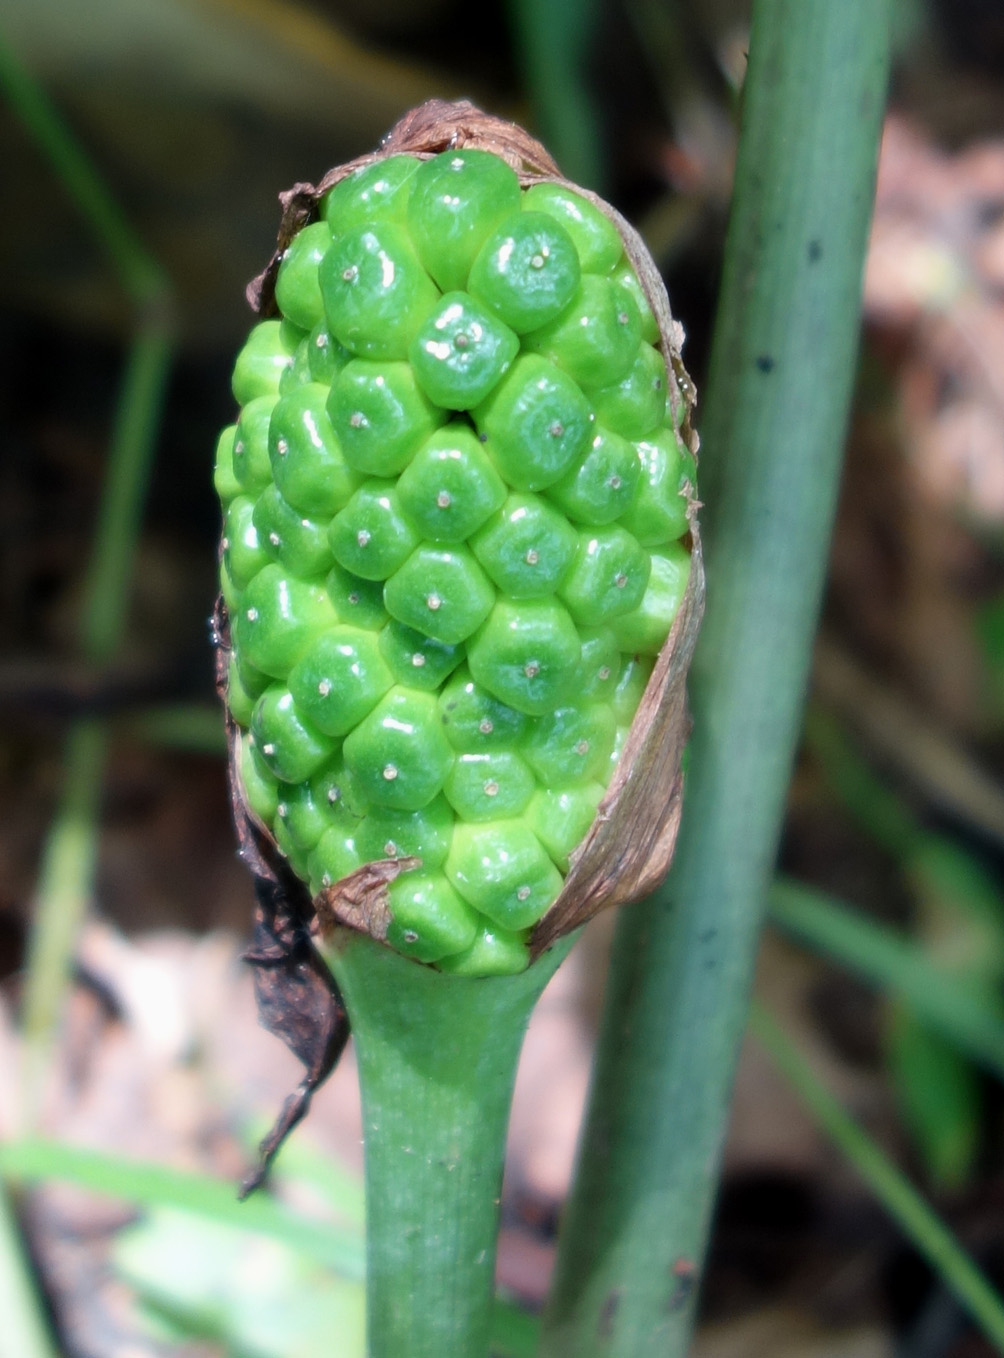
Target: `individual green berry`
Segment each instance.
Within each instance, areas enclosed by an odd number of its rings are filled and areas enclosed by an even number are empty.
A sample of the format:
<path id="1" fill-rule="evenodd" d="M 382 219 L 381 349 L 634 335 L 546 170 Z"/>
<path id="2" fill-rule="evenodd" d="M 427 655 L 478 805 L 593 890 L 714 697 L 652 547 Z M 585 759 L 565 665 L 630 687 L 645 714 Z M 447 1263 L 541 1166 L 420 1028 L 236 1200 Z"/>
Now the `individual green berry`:
<path id="1" fill-rule="evenodd" d="M 641 333 L 643 341 L 651 345 L 659 344 L 660 338 L 659 327 L 646 294 L 633 268 L 628 260 L 624 259 L 611 275 L 612 280 L 629 291 L 635 301 L 641 320 Z"/>
<path id="2" fill-rule="evenodd" d="M 271 470 L 276 485 L 286 501 L 296 509 L 313 518 L 330 516 L 343 507 L 359 483 L 359 477 L 346 462 L 326 409 L 328 389 L 320 383 L 313 382 L 301 386 L 284 395 L 272 410 L 269 423 L 268 446 Z"/>
<path id="3" fill-rule="evenodd" d="M 488 440 L 491 457 L 503 478 L 513 489 L 537 491 L 554 483 L 581 457 L 589 443 L 594 421 L 588 401 L 573 379 L 544 357 L 526 353 L 516 360 L 508 374 L 474 415 L 478 432 Z"/>
<path id="4" fill-rule="evenodd" d="M 243 652 L 239 649 L 235 648 L 232 652 L 233 669 L 240 686 L 249 696 L 252 700 L 256 700 L 269 686 L 272 680 L 270 676 L 252 666 Z"/>
<path id="5" fill-rule="evenodd" d="M 527 716 L 502 702 L 474 681 L 468 668 L 464 666 L 447 682 L 439 696 L 438 705 L 444 731 L 454 750 L 473 753 L 503 750 L 519 747 L 529 725 Z"/>
<path id="6" fill-rule="evenodd" d="M 646 655 L 657 655 L 668 637 L 688 584 L 691 561 L 690 553 L 678 541 L 651 551 L 651 576 L 643 598 L 636 608 L 612 621 L 611 626 L 623 650 Z"/>
<path id="7" fill-rule="evenodd" d="M 470 427 L 456 420 L 432 435 L 417 452 L 400 477 L 397 488 L 402 506 L 410 519 L 425 537 L 436 542 L 463 542 L 503 504 L 506 497 L 506 487 Z"/>
<path id="8" fill-rule="evenodd" d="M 281 376 L 278 390 L 281 397 L 314 380 L 311 375 L 309 363 L 310 354 L 309 350 L 310 342 L 309 336 L 305 336 L 300 342 L 297 347 L 290 365 Z"/>
<path id="9" fill-rule="evenodd" d="M 364 482 L 331 522 L 328 537 L 336 561 L 345 569 L 365 579 L 377 581 L 387 579 L 408 559 L 419 542 L 419 535 L 401 509 L 395 481 L 371 479 Z"/>
<path id="10" fill-rule="evenodd" d="M 356 827 L 340 822 L 326 830 L 309 856 L 307 866 L 311 891 L 315 894 L 331 886 L 361 867 L 365 861 L 356 844 Z"/>
<path id="11" fill-rule="evenodd" d="M 579 259 L 570 235 L 559 222 L 547 214 L 526 212 L 508 219 L 486 240 L 473 264 L 467 290 L 514 331 L 523 334 L 548 323 L 561 313 L 575 294 L 581 275 Z"/>
<path id="12" fill-rule="evenodd" d="M 453 975 L 480 978 L 495 976 L 517 974 L 525 970 L 530 960 L 529 947 L 521 935 L 491 926 L 481 928 L 473 944 L 465 952 L 445 956 L 437 962 L 438 969 Z"/>
<path id="13" fill-rule="evenodd" d="M 578 543 L 577 535 L 566 519 L 544 500 L 532 494 L 511 494 L 501 507 L 471 539 L 471 548 L 488 575 L 502 593 L 512 598 L 541 598 L 554 592 L 565 575 L 574 556 Z"/>
<path id="14" fill-rule="evenodd" d="M 267 690 L 256 703 L 251 722 L 251 731 L 256 748 L 267 768 L 282 782 L 298 783 L 317 771 L 334 753 L 334 742 L 322 734 L 297 707 L 290 692 L 279 684 Z"/>
<path id="15" fill-rule="evenodd" d="M 331 230 L 325 222 L 316 222 L 301 229 L 292 240 L 284 253 L 276 278 L 275 289 L 276 302 L 284 316 L 303 329 L 309 331 L 322 322 L 324 313 L 318 277 L 319 266 L 332 242 Z"/>
<path id="16" fill-rule="evenodd" d="M 688 530 L 688 500 L 682 489 L 690 469 L 684 462 L 679 437 L 673 429 L 665 428 L 653 436 L 636 444 L 642 473 L 635 495 L 621 522 L 644 547 L 657 547 L 680 537 Z"/>
<path id="17" fill-rule="evenodd" d="M 351 352 L 338 342 L 327 329 L 326 321 L 321 321 L 311 332 L 306 341 L 307 361 L 311 380 L 329 387 L 352 358 Z"/>
<path id="18" fill-rule="evenodd" d="M 322 203 L 322 211 L 332 233 L 339 236 L 351 227 L 364 226 L 376 221 L 392 220 L 403 224 L 412 178 L 421 162 L 409 155 L 394 155 L 355 171 L 343 179 L 328 192 Z"/>
<path id="19" fill-rule="evenodd" d="M 269 561 L 269 556 L 262 544 L 258 530 L 253 521 L 255 503 L 248 496 L 238 495 L 230 503 L 224 519 L 221 543 L 223 560 L 233 585 L 238 591 L 244 589 L 249 582 Z"/>
<path id="20" fill-rule="evenodd" d="M 471 948 L 479 932 L 479 917 L 440 873 L 412 872 L 401 873 L 388 887 L 388 904 L 391 917 L 386 940 L 401 953 L 426 963 L 437 962 L 447 957 L 462 954 Z"/>
<path id="21" fill-rule="evenodd" d="M 410 239 L 401 226 L 390 221 L 351 228 L 334 242 L 321 263 L 319 276 L 326 317 L 331 334 L 357 356 L 376 360 L 405 359 L 417 329 L 438 298 L 438 290 L 416 257 Z"/>
<path id="22" fill-rule="evenodd" d="M 524 348 L 548 357 L 583 387 L 621 381 L 628 372 L 636 356 L 640 340 L 640 318 L 634 300 L 628 292 L 607 278 L 585 273 L 573 299 L 559 316 L 547 325 L 524 337 Z"/>
<path id="23" fill-rule="evenodd" d="M 318 583 L 300 580 L 276 564 L 270 563 L 257 573 L 244 590 L 234 624 L 235 646 L 255 668 L 272 677 L 282 679 L 307 649 L 316 634 L 335 625 L 337 617 L 326 589 Z"/>
<path id="24" fill-rule="evenodd" d="M 396 621 L 391 621 L 379 634 L 380 650 L 395 683 L 432 692 L 438 691 L 444 681 L 457 667 L 465 657 L 462 644 L 447 644 L 424 635 Z"/>
<path id="25" fill-rule="evenodd" d="M 560 185 L 552 183 L 539 183 L 532 186 L 523 194 L 522 203 L 524 211 L 543 212 L 560 222 L 571 237 L 576 247 L 584 273 L 608 274 L 619 262 L 622 255 L 622 240 L 612 222 L 596 207 L 582 196 Z"/>
<path id="26" fill-rule="evenodd" d="M 454 817 L 448 802 L 439 794 L 429 804 L 418 810 L 403 810 L 384 807 L 371 808 L 359 826 L 356 842 L 366 861 L 412 857 L 420 858 L 426 871 L 441 868 L 445 862 L 450 848 L 454 826 Z"/>
<path id="27" fill-rule="evenodd" d="M 254 506 L 253 521 L 261 545 L 268 557 L 304 579 L 325 574 L 332 564 L 332 553 L 328 544 L 327 525 L 304 517 L 284 500 L 277 485 L 273 484 L 265 488 Z"/>
<path id="28" fill-rule="evenodd" d="M 303 854 L 309 854 L 326 831 L 335 821 L 328 804 L 315 796 L 311 783 L 303 782 L 295 785 L 282 785 L 275 813 L 276 829 L 281 824 L 291 846 Z"/>
<path id="29" fill-rule="evenodd" d="M 468 410 L 481 403 L 495 387 L 509 369 L 520 348 L 519 336 L 466 292 L 452 291 L 444 294 L 421 326 L 410 348 L 410 357 L 418 382 L 431 401 L 444 408 L 457 411 Z"/>
<path id="30" fill-rule="evenodd" d="M 535 789 L 534 777 L 528 764 L 515 752 L 503 750 L 491 752 L 465 753 L 458 756 L 446 780 L 444 794 L 462 822 L 476 822 L 519 817 L 525 809 Z"/>
<path id="31" fill-rule="evenodd" d="M 574 691 L 577 700 L 588 701 L 609 702 L 613 698 L 621 670 L 621 652 L 614 632 L 609 626 L 597 628 L 579 627 L 582 650 L 580 665 Z"/>
<path id="32" fill-rule="evenodd" d="M 575 621 L 585 626 L 598 626 L 632 610 L 641 602 L 650 574 L 650 558 L 633 536 L 622 527 L 611 525 L 582 533 L 570 568 L 559 590 L 559 594 Z"/>
<path id="33" fill-rule="evenodd" d="M 270 824 L 275 816 L 279 796 L 277 779 L 262 760 L 249 733 L 241 736 L 238 757 L 238 771 L 246 803 L 254 816 L 265 825 Z"/>
<path id="34" fill-rule="evenodd" d="M 447 417 L 428 399 L 419 386 L 411 365 L 405 362 L 378 362 L 356 359 L 345 366 L 331 387 L 328 410 L 346 459 L 353 467 L 367 475 L 385 477 L 396 475 L 408 466 L 416 450 Z"/>
<path id="35" fill-rule="evenodd" d="M 476 148 L 444 152 L 424 162 L 413 177 L 407 207 L 407 220 L 410 233 L 426 270 L 444 292 L 465 288 L 472 264 L 487 237 L 500 223 L 520 210 L 521 192 L 516 174 L 499 157 Z"/>
<path id="36" fill-rule="evenodd" d="M 581 643 L 569 613 L 553 598 L 513 602 L 500 598 L 486 622 L 468 646 L 468 662 L 474 680 L 504 703 L 530 716 L 539 716 L 552 710 L 571 696 L 581 656 Z"/>
<path id="37" fill-rule="evenodd" d="M 496 598 L 493 587 L 470 551 L 464 546 L 441 547 L 424 544 L 416 549 L 385 585 L 384 596 L 386 607 L 394 618 L 421 633 L 448 644 L 455 644 L 466 640 L 486 620 Z"/>
<path id="38" fill-rule="evenodd" d="M 257 398 L 278 395 L 282 377 L 292 365 L 295 352 L 303 337 L 301 329 L 289 322 L 277 320 L 267 320 L 258 323 L 251 331 L 235 362 L 232 380 L 233 396 L 239 405 L 244 406 Z"/>
<path id="39" fill-rule="evenodd" d="M 330 823 L 344 823 L 342 828 L 353 828 L 351 823 L 359 821 L 372 810 L 346 765 L 343 753 L 340 751 L 311 778 L 309 785 L 311 796 L 317 805 L 325 808 Z"/>
<path id="40" fill-rule="evenodd" d="M 271 827 L 273 837 L 282 856 L 286 858 L 295 874 L 302 878 L 306 876 L 309 870 L 309 861 L 308 852 L 302 849 L 296 842 L 289 831 L 287 824 L 280 816 L 278 810 Z M 284 804 L 279 803 L 281 809 Z"/>
<path id="41" fill-rule="evenodd" d="M 367 580 L 343 568 L 336 562 L 326 577 L 325 586 L 340 621 L 352 627 L 378 631 L 388 623 L 389 616 L 384 606 L 382 582 Z"/>
<path id="42" fill-rule="evenodd" d="M 441 790 L 455 757 L 439 723 L 435 699 L 432 695 L 395 686 L 377 706 L 344 740 L 345 762 L 363 796 L 374 805 L 404 810 L 418 810 L 427 805 Z"/>
<path id="43" fill-rule="evenodd" d="M 635 655 L 626 659 L 610 706 L 619 725 L 630 725 L 639 705 L 652 672 L 654 662 L 648 657 Z"/>
<path id="44" fill-rule="evenodd" d="M 478 824 L 457 823 L 445 869 L 446 876 L 461 896 L 496 925 L 511 931 L 522 929 L 534 924 L 554 900 L 561 888 L 560 875 L 538 839 L 522 821 L 510 819 Z"/>
<path id="45" fill-rule="evenodd" d="M 660 353 L 649 344 L 643 343 L 637 349 L 632 364 L 620 381 L 590 388 L 589 395 L 598 421 L 628 440 L 641 439 L 655 433 L 665 421 L 667 406 L 667 380 L 665 363 Z"/>
<path id="46" fill-rule="evenodd" d="M 593 781 L 569 787 L 541 788 L 535 792 L 527 808 L 524 819 L 562 873 L 568 873 L 571 855 L 585 837 L 593 822 L 604 793 L 604 788 L 599 782 Z"/>
<path id="47" fill-rule="evenodd" d="M 229 425 L 221 433 L 217 442 L 213 478 L 214 488 L 224 510 L 233 498 L 241 493 L 241 488 L 234 474 L 233 465 L 233 448 L 236 432 L 236 425 Z"/>
<path id="48" fill-rule="evenodd" d="M 542 786 L 550 787 L 592 780 L 603 775 L 615 737 L 616 721 L 607 704 L 591 704 L 562 706 L 540 717 L 531 729 L 521 751 Z"/>
<path id="49" fill-rule="evenodd" d="M 256 695 L 253 695 L 243 686 L 235 658 L 232 654 L 228 664 L 226 702 L 231 719 L 240 726 L 245 728 L 249 725 Z"/>
<path id="50" fill-rule="evenodd" d="M 234 478 L 245 493 L 255 496 L 269 484 L 271 477 L 268 443 L 270 417 L 278 398 L 274 394 L 256 398 L 245 405 L 238 420 L 233 447 L 232 458 Z"/>
<path id="51" fill-rule="evenodd" d="M 597 425 L 590 447 L 581 461 L 576 464 L 558 481 L 547 489 L 547 496 L 570 518 L 579 523 L 597 525 L 610 523 L 629 510 L 641 475 L 641 467 L 636 449 L 619 435 Z"/>
<path id="52" fill-rule="evenodd" d="M 339 626 L 320 634 L 290 672 L 288 683 L 299 710 L 325 735 L 345 736 L 371 711 L 393 684 L 394 678 L 383 658 L 377 634 L 348 626 Z"/>

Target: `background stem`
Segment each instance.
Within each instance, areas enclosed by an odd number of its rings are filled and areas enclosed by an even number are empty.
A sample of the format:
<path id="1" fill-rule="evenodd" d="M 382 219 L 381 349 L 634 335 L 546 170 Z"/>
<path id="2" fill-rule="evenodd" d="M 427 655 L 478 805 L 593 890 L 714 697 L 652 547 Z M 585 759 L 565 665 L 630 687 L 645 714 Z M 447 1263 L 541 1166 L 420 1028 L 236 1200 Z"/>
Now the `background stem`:
<path id="1" fill-rule="evenodd" d="M 362 935 L 340 930 L 325 952 L 351 1017 L 362 1093 L 366 1161 L 368 1352 L 371 1358 L 480 1358 L 487 1354 L 491 1329 L 498 1213 L 508 1118 L 518 1056 L 531 1009 L 572 942 L 564 939 L 522 974 L 474 980 L 447 976 L 403 958 Z"/>
<path id="2" fill-rule="evenodd" d="M 857 347 L 862 268 L 870 216 L 888 60 L 890 13 L 886 0 L 756 0 L 740 147 L 704 422 L 701 493 L 708 566 L 707 616 L 693 674 L 694 739 L 683 825 L 671 878 L 656 897 L 621 914 L 577 1183 L 566 1212 L 543 1352 L 555 1355 L 684 1355 L 688 1346 L 739 1042 L 744 1028 L 757 941 L 783 813 L 825 567 Z"/>

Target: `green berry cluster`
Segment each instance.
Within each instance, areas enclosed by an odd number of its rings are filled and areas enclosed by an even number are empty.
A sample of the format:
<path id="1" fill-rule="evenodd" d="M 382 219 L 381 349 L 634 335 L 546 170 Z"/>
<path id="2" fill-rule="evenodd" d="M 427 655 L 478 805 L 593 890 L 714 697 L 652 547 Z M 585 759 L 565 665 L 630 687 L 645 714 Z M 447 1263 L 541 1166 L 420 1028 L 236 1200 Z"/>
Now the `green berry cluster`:
<path id="1" fill-rule="evenodd" d="M 529 931 L 557 897 L 573 851 L 589 828 L 689 578 L 687 486 L 695 467 L 672 421 L 658 327 L 614 225 L 592 202 L 553 182 L 522 188 L 513 170 L 494 154 L 469 148 L 422 159 L 397 154 L 350 174 L 321 200 L 321 218 L 296 234 L 279 267 L 274 293 L 282 318 L 257 324 L 237 359 L 232 381 L 240 417 L 219 439 L 215 481 L 224 509 L 220 578 L 233 630 L 228 707 L 242 733 L 238 767 L 247 803 L 315 894 L 373 859 L 416 855 L 422 867 L 400 874 L 389 886 L 390 942 L 401 952 L 459 974 L 482 975 L 523 969 Z"/>

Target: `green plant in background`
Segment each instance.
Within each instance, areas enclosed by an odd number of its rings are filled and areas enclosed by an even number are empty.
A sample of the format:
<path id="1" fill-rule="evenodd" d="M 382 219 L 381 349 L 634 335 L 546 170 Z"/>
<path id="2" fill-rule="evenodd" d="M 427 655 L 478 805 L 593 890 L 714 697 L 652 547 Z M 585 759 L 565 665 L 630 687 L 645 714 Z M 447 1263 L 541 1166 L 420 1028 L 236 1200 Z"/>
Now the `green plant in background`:
<path id="1" fill-rule="evenodd" d="M 1004 900 L 991 875 L 953 841 L 926 829 L 903 803 L 866 765 L 835 721 L 819 711 L 810 712 L 806 733 L 807 750 L 819 761 L 824 777 L 863 830 L 896 859 L 917 911 L 916 930 L 933 967 L 969 994 L 976 1009 L 999 1021 L 1004 1015 L 999 986 L 1004 975 Z M 911 1003 L 897 996 L 887 1007 L 886 1045 L 891 1074 L 905 1120 L 917 1143 L 934 1185 L 948 1189 L 964 1185 L 979 1148 L 982 1102 L 977 1072 L 956 1046 L 919 1017 Z"/>
<path id="2" fill-rule="evenodd" d="M 615 974 L 615 1006 L 639 983 L 629 1019 L 654 1059 L 611 1042 L 626 1014 L 612 1009 L 594 1102 L 619 1095 L 610 1063 L 621 1060 L 628 1097 L 618 1115 L 606 1191 L 590 1163 L 597 1115 L 565 1234 L 561 1272 L 544 1351 L 649 1354 L 665 1321 L 665 1259 L 676 1263 L 666 1353 L 685 1353 L 712 1183 L 732 1058 L 743 1015 L 745 985 L 793 733 L 849 375 L 856 290 L 881 81 L 883 6 L 758 0 L 752 45 L 744 138 L 705 435 L 711 477 L 713 577 L 710 630 L 695 695 L 699 715 L 688 845 L 673 887 L 676 916 L 668 941 L 663 899 L 625 912 Z M 11 1184 L 63 1177 L 144 1204 L 154 1214 L 122 1242 L 118 1264 L 159 1315 L 163 1334 L 213 1336 L 237 1350 L 285 1358 L 282 1335 L 255 1351 L 238 1292 L 213 1303 L 189 1267 L 205 1248 L 239 1259 L 238 1221 L 299 1260 L 271 1263 L 286 1284 L 270 1295 L 274 1307 L 313 1307 L 313 1354 L 331 1351 L 327 1323 L 360 1280 L 359 1206 L 332 1201 L 333 1220 L 323 1225 L 263 1197 L 238 1207 L 229 1186 L 27 1140 L 0 1150 L 0 1174 Z M 945 973 L 916 945 L 800 889 L 781 884 L 771 901 L 775 919 L 907 1002 L 926 1025 L 998 1075 L 1002 1068 L 1000 1019 L 963 977 Z M 1004 1311 L 986 1282 L 897 1172 L 824 1091 L 769 1021 L 760 1015 L 756 1025 L 799 1094 L 1003 1353 Z M 33 949 L 29 982 L 47 997 L 46 1035 L 64 992 L 76 923 L 89 895 L 100 760 L 88 760 L 86 747 L 70 755 L 72 799 L 52 832 L 64 845 L 39 892 L 59 946 Z M 463 1011 L 465 1049 L 381 1048 L 386 1015 L 357 1006 L 374 1064 L 371 1110 L 389 1116 L 397 1071 L 424 1108 L 421 1130 L 427 1153 L 444 1158 L 437 1115 L 457 1099 L 450 1070 L 479 1044 L 477 1008 Z M 13 1219 L 4 1209 L 0 1223 L 0 1284 L 7 1334 L 23 1336 L 20 1358 L 52 1353 Z M 348 992 L 377 967 L 423 979 L 394 996 L 405 1015 L 416 1002 L 435 1011 L 448 978 L 359 940 L 330 954 Z M 67 139 L 38 93 L 5 52 L 0 75 L 45 147 Z M 141 362 L 123 428 L 142 435 L 154 428 L 159 365 Z M 493 1350 L 516 1356 L 534 1352 L 533 1326 L 510 1310 L 495 1308 Z M 127 574 L 134 518 L 111 522 L 117 589 Z M 452 981 L 462 989 L 520 985 L 527 1007 L 538 981 L 533 968 L 513 978 Z M 465 1305 L 436 1272 L 432 1304 Z M 109 498 L 127 508 L 136 501 L 113 476 Z M 68 183 L 79 183 L 79 165 L 54 155 Z M 610 1329 L 598 1334 L 593 1298 L 605 1303 Z M 512 1056 L 486 1039 L 480 1053 L 499 1062 Z M 339 1351 L 360 1345 L 358 1308 L 353 1325 Z M 418 1184 L 397 1207 L 422 1211 Z M 596 1225 L 581 1226 L 583 1201 L 596 1206 Z M 522 1016 L 515 1016 L 507 1038 L 517 1044 Z M 453 1198 L 461 1215 L 468 1210 L 464 1188 Z M 389 1334 L 409 1319 L 388 1313 Z M 482 1299 L 491 1283 L 483 1268 L 477 1283 Z M 472 1225 L 485 1232 L 483 1199 Z M 639 958 L 641 934 L 652 956 Z M 839 119 L 834 108 L 864 113 Z M 649 1205 L 661 1218 L 650 1230 Z"/>

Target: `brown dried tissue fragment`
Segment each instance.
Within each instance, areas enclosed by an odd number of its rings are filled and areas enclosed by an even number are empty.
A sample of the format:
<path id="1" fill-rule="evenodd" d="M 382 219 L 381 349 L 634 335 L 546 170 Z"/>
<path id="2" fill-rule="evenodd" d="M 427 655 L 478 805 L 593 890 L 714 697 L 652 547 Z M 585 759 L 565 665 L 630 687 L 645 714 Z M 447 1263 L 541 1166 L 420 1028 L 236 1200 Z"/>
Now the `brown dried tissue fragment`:
<path id="1" fill-rule="evenodd" d="M 242 1199 L 263 1184 L 273 1160 L 288 1134 L 308 1112 L 314 1090 L 322 1084 L 336 1064 L 351 1032 L 348 1017 L 331 974 L 312 945 L 310 931 L 315 912 L 307 890 L 290 870 L 271 839 L 251 817 L 243 796 L 238 769 L 239 730 L 228 716 L 229 785 L 240 855 L 253 873 L 256 904 L 252 941 L 243 958 L 252 968 L 260 1024 L 284 1042 L 305 1067 L 304 1079 L 286 1099 L 273 1127 L 259 1145 L 259 1163 L 241 1184 Z M 230 652 L 229 621 L 222 599 L 217 602 L 214 618 L 217 688 L 224 701 Z"/>

